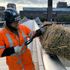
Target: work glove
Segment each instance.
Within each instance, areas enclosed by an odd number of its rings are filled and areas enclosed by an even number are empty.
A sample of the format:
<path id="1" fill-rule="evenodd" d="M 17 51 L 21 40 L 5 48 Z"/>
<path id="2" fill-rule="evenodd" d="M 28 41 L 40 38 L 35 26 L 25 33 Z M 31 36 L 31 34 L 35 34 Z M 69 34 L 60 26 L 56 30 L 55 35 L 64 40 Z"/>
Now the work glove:
<path id="1" fill-rule="evenodd" d="M 45 30 L 44 28 L 41 28 L 35 31 L 35 36 L 34 34 L 33 38 L 38 37 L 42 35 L 44 35 L 42 34 L 46 31 Z"/>
<path id="2" fill-rule="evenodd" d="M 38 37 L 44 34 L 46 30 L 45 28 L 48 26 L 51 26 L 52 24 L 53 23 L 50 24 L 46 23 L 42 25 L 41 25 L 40 29 L 36 30 L 35 36 L 33 37 Z"/>
<path id="3" fill-rule="evenodd" d="M 18 46 L 14 47 L 15 54 L 16 53 L 20 53 L 22 49 L 22 46 Z"/>

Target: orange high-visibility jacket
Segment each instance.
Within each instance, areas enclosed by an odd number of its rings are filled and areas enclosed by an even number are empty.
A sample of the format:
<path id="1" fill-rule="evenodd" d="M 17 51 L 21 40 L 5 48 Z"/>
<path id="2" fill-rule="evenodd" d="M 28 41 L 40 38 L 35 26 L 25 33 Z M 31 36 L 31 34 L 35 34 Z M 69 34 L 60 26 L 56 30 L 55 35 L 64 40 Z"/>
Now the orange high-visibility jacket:
<path id="1" fill-rule="evenodd" d="M 30 32 L 31 32 L 30 29 L 23 25 L 19 24 L 18 30 L 19 34 L 19 37 L 8 29 L 6 28 L 2 28 L 4 29 L 0 30 L 0 56 L 1 56 L 3 52 L 5 48 L 8 48 L 13 46 L 14 47 L 20 45 L 18 46 L 22 46 L 23 42 L 24 44 L 24 39 L 23 32 L 27 37 Z M 25 52 L 20 55 L 19 54 L 19 59 L 16 55 L 10 56 L 6 56 L 6 64 L 8 65 L 9 69 L 10 70 L 36 70 L 34 68 L 34 64 L 33 64 L 30 50 L 27 48 Z M 22 48 L 23 51 L 26 47 L 27 46 L 23 46 L 23 50 Z M 0 59 L 1 58 L 3 57 L 0 57 Z M 8 51 L 8 53 L 9 53 L 9 52 Z"/>

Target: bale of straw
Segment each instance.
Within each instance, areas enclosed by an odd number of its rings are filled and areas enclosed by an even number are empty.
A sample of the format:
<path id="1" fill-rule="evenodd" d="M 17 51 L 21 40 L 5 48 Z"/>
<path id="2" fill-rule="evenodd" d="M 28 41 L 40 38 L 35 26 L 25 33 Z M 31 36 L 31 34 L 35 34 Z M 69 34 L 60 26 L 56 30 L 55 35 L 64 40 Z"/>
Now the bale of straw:
<path id="1" fill-rule="evenodd" d="M 45 33 L 42 38 L 41 42 L 43 47 L 46 51 L 48 53 L 55 54 L 59 56 L 63 57 L 69 60 L 70 60 L 70 29 L 65 27 L 61 25 L 59 25 L 53 24 L 53 25 L 47 28 Z"/>

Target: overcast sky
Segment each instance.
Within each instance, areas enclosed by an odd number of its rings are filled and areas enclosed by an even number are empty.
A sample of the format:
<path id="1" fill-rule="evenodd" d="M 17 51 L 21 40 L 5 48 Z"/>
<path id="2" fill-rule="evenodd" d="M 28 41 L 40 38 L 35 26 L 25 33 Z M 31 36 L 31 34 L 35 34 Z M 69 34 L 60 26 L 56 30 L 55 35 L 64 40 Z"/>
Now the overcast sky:
<path id="1" fill-rule="evenodd" d="M 22 9 L 24 6 L 27 7 L 47 7 L 47 1 L 49 0 L 0 0 L 0 6 L 5 6 L 5 8 L 7 4 L 10 3 L 15 3 L 17 7 L 18 10 Z M 53 7 L 56 7 L 57 2 L 61 1 L 61 2 L 65 1 L 63 2 L 67 2 L 68 5 L 70 5 L 70 0 L 53 0 Z"/>

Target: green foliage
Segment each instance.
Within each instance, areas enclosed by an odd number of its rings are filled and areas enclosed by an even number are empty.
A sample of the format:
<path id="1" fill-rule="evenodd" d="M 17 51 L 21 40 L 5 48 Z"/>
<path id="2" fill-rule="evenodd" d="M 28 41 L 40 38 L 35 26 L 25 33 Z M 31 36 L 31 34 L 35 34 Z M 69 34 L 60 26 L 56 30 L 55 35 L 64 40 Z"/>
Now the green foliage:
<path id="1" fill-rule="evenodd" d="M 62 22 L 70 22 L 70 15 L 62 15 L 58 17 L 57 16 L 57 21 Z"/>

